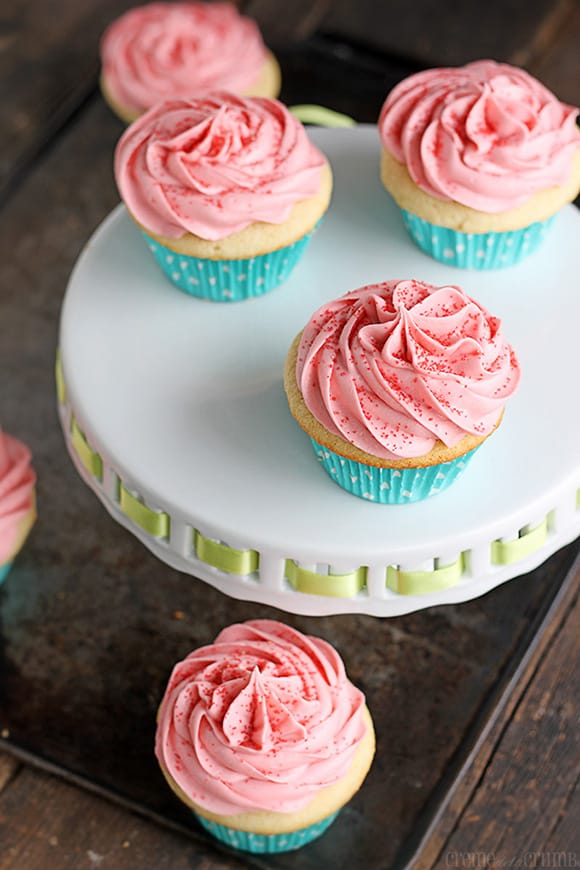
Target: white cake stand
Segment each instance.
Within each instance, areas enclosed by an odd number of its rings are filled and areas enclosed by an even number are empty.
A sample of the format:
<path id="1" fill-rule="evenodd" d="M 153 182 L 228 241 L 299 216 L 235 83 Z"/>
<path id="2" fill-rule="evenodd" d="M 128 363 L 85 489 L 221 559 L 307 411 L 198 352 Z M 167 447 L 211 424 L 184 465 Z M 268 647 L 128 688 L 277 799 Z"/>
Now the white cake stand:
<path id="1" fill-rule="evenodd" d="M 67 445 L 78 471 L 113 516 L 163 561 L 234 596 L 310 615 L 357 612 L 389 617 L 436 604 L 465 601 L 531 569 L 580 534 L 580 407 L 578 401 L 578 251 L 580 216 L 572 206 L 564 209 L 542 249 L 518 266 L 497 272 L 464 271 L 438 264 L 420 252 L 408 238 L 396 207 L 381 187 L 378 172 L 378 137 L 373 127 L 313 131 L 313 137 L 330 158 L 335 174 L 335 195 L 329 213 L 290 280 L 267 296 L 245 303 L 215 304 L 187 297 L 164 278 L 123 207 L 116 208 L 90 240 L 71 277 L 62 312 L 59 377 L 60 412 Z M 479 451 L 461 479 L 445 492 L 421 503 L 397 506 L 371 504 L 342 491 L 319 466 L 309 441 L 288 412 L 282 384 L 283 361 L 290 342 L 319 304 L 368 282 L 413 276 L 436 284 L 457 283 L 503 319 L 505 334 L 519 353 L 523 372 L 520 389 L 509 403 L 501 428 Z"/>

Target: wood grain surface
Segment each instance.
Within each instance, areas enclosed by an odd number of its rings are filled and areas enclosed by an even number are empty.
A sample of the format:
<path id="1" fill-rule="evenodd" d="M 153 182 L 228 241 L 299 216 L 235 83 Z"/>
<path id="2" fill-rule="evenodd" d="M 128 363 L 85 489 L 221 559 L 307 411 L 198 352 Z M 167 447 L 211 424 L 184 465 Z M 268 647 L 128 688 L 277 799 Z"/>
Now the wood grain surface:
<path id="1" fill-rule="evenodd" d="M 493 856 L 497 865 L 508 866 L 519 858 L 529 866 L 547 864 L 551 856 L 562 855 L 560 866 L 574 866 L 575 857 L 580 855 L 579 792 L 578 700 L 580 696 L 580 672 L 578 668 L 578 640 L 580 636 L 580 608 L 577 576 L 560 616 L 559 630 L 550 637 L 548 647 L 541 659 L 527 675 L 529 682 L 524 693 L 504 727 L 498 744 L 443 850 L 443 865 L 455 854 L 467 853 L 477 842 L 477 850 Z"/>
<path id="2" fill-rule="evenodd" d="M 574 4 L 569 0 L 530 0 L 524 3 L 517 0 L 488 0 L 484 4 L 474 0 L 454 0 L 442 4 L 437 0 L 420 0 L 411 4 L 406 0 L 391 0 L 385 3 L 378 3 L 373 0 L 339 0 L 333 3 L 320 28 L 336 35 L 359 39 L 391 55 L 410 58 L 425 66 L 460 65 L 473 60 L 490 57 L 500 61 L 526 63 L 544 36 L 552 33 L 572 15 Z"/>
<path id="3" fill-rule="evenodd" d="M 463 866 L 459 856 L 476 853 L 483 842 L 482 827 L 487 827 L 499 834 L 499 845 L 484 852 L 494 856 L 489 866 L 512 866 L 526 854 L 525 847 L 530 830 L 543 827 L 550 831 L 550 839 L 538 853 L 546 853 L 545 866 L 549 860 L 548 852 L 560 849 L 578 851 L 578 832 L 574 828 L 573 802 L 578 799 L 578 747 L 577 736 L 579 687 L 578 659 L 580 634 L 578 630 L 580 579 L 580 560 L 577 560 L 519 666 L 499 700 L 494 703 L 469 756 L 442 800 L 432 823 L 413 854 L 404 856 L 401 864 L 410 863 L 419 868 L 442 866 Z M 504 767 L 511 767 L 513 759 L 506 748 L 513 740 L 523 742 L 532 752 L 520 770 L 519 790 L 509 792 L 497 778 L 496 759 L 503 758 Z M 553 800 L 554 793 L 543 776 L 546 767 L 551 766 L 556 777 L 562 775 L 558 765 L 554 765 L 551 753 L 553 740 L 566 744 L 569 764 L 563 764 L 569 781 L 564 802 Z M 526 825 L 503 811 L 501 804 L 504 800 L 525 810 Z M 566 709 L 566 727 L 562 728 L 554 716 L 563 701 Z M 546 683 L 554 679 L 558 691 L 546 690 Z M 525 735 L 523 731 L 531 725 L 533 735 Z M 541 700 L 538 710 L 532 706 L 539 696 Z M 518 843 L 512 832 L 512 825 L 517 831 Z M 505 849 L 512 851 L 508 859 Z"/>
<path id="4" fill-rule="evenodd" d="M 165 868 L 175 870 L 234 870 L 245 866 L 245 859 L 197 845 L 185 836 L 147 821 L 119 807 L 52 776 L 21 765 L 11 780 L 9 788 L 0 792 L 0 870 L 50 870 L 79 870 L 83 868 L 102 868 L 108 870 L 138 870 L 142 868 Z M 4 768 L 6 756 L 0 756 L 0 771 Z"/>

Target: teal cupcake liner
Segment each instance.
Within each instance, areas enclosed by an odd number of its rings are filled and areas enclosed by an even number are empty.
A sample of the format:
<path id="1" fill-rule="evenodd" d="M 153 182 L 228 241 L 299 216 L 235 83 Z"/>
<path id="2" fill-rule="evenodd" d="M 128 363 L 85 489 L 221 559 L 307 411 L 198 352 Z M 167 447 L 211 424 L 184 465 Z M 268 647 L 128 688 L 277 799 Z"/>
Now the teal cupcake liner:
<path id="1" fill-rule="evenodd" d="M 8 574 L 12 566 L 12 562 L 8 562 L 0 566 L 0 585 L 4 581 Z"/>
<path id="2" fill-rule="evenodd" d="M 327 474 L 344 490 L 365 500 L 382 504 L 404 504 L 420 501 L 445 490 L 461 475 L 478 447 L 451 461 L 422 468 L 407 468 L 399 469 L 369 466 L 343 457 L 331 451 L 310 438 L 318 458 Z"/>
<path id="3" fill-rule="evenodd" d="M 318 838 L 327 830 L 337 816 L 338 811 L 317 823 L 291 833 L 268 835 L 239 831 L 206 819 L 196 813 L 196 817 L 200 824 L 215 838 L 231 847 L 241 850 L 254 853 L 271 854 L 296 850 Z"/>
<path id="4" fill-rule="evenodd" d="M 405 210 L 401 210 L 404 223 L 411 237 L 418 247 L 437 261 L 456 267 L 481 270 L 505 268 L 514 265 L 539 248 L 554 220 L 555 215 L 542 222 L 536 222 L 523 229 L 502 232 L 466 233 L 432 224 Z"/>
<path id="5" fill-rule="evenodd" d="M 261 296 L 276 288 L 287 279 L 303 255 L 318 225 L 313 230 L 289 246 L 259 256 L 243 259 L 214 260 L 180 254 L 175 252 L 143 233 L 148 245 L 161 269 L 174 285 L 189 295 L 216 302 L 235 302 Z"/>

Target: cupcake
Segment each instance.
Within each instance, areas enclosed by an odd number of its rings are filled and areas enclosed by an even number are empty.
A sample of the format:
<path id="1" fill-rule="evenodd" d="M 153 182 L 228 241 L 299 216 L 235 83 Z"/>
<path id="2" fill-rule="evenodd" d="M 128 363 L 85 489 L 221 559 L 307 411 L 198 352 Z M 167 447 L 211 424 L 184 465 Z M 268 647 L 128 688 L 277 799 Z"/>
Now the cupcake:
<path id="1" fill-rule="evenodd" d="M 502 335 L 500 322 L 455 285 L 438 287 L 416 280 L 392 280 L 360 288 L 322 306 L 296 338 L 285 361 L 285 386 L 292 415 L 309 436 L 326 473 L 345 490 L 373 502 L 399 504 L 418 501 L 446 489 L 462 472 L 477 449 L 499 425 L 506 399 L 514 392 L 519 380 L 519 366 L 513 350 Z"/>
<path id="2" fill-rule="evenodd" d="M 559 209 L 576 197 L 580 187 L 580 132 L 576 124 L 577 109 L 562 103 L 538 81 L 522 70 L 485 59 L 459 68 L 430 69 L 405 79 L 391 91 L 380 113 L 379 130 L 382 147 L 381 177 L 384 185 L 402 210 L 405 225 L 417 246 L 440 262 L 465 268 L 490 269 L 513 265 L 538 248 Z"/>
<path id="3" fill-rule="evenodd" d="M 35 476 L 30 464 L 31 457 L 30 452 L 24 444 L 0 430 L 0 583 L 4 580 L 8 573 L 15 557 L 22 547 L 36 519 L 35 496 L 34 490 Z"/>
<path id="4" fill-rule="evenodd" d="M 274 56 L 265 47 L 257 24 L 251 19 L 241 15 L 232 3 L 183 2 L 179 3 L 155 3 L 131 9 L 112 23 L 104 33 L 101 43 L 101 88 L 106 101 L 121 119 L 129 124 L 157 103 L 167 99 L 186 99 L 217 90 L 225 90 L 244 96 L 276 97 L 280 89 L 280 71 Z"/>
<path id="5" fill-rule="evenodd" d="M 279 101 L 262 98 L 244 98 L 222 93 L 201 98 L 170 100 L 156 106 L 128 128 L 118 143 L 115 158 L 115 173 L 120 194 L 131 216 L 141 229 L 159 265 L 173 283 L 188 294 L 214 301 L 237 301 L 265 294 L 286 279 L 304 252 L 314 230 L 329 205 L 332 187 L 332 174 L 327 160 L 308 138 L 302 125 Z"/>
<path id="6" fill-rule="evenodd" d="M 297 849 L 324 833 L 342 807 L 360 787 L 370 767 L 375 747 L 373 724 L 362 693 L 348 681 L 340 655 L 326 642 L 272 620 L 255 620 L 225 628 L 212 644 L 194 651 L 175 666 L 159 709 L 155 753 L 165 778 L 176 795 L 193 810 L 203 828 L 228 845 L 252 852 L 281 852 Z"/>

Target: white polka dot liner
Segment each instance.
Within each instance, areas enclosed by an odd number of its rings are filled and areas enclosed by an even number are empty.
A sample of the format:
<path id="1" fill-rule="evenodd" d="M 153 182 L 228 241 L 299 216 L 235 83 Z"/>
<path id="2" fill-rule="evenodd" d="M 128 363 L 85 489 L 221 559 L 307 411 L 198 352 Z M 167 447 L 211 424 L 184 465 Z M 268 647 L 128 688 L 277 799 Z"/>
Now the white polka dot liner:
<path id="1" fill-rule="evenodd" d="M 288 278 L 306 251 L 313 234 L 314 230 L 290 245 L 260 256 L 236 260 L 214 260 L 175 253 L 144 233 L 147 245 L 161 269 L 174 285 L 188 295 L 216 302 L 237 302 L 261 296 L 275 289 Z"/>
<path id="2" fill-rule="evenodd" d="M 471 451 L 454 460 L 422 468 L 399 469 L 372 467 L 340 456 L 311 439 L 317 458 L 331 479 L 344 489 L 360 498 L 376 503 L 396 505 L 413 503 L 438 494 L 444 491 L 461 476 L 478 448 Z"/>
<path id="3" fill-rule="evenodd" d="M 580 450 L 580 405 L 572 385 L 578 372 L 577 342 L 580 302 L 577 285 L 579 215 L 572 205 L 563 210 L 540 250 L 506 272 L 456 270 L 425 256 L 408 238 L 398 210 L 378 181 L 379 151 L 374 127 L 357 128 L 313 131 L 313 138 L 331 160 L 336 178 L 332 205 L 306 256 L 279 289 L 245 305 L 216 306 L 171 290 L 122 206 L 99 228 L 78 261 L 65 295 L 60 332 L 62 371 L 59 408 L 66 442 L 76 468 L 113 517 L 165 563 L 234 597 L 269 604 L 290 612 L 318 615 L 354 612 L 394 616 L 429 606 L 467 600 L 530 570 L 580 534 Z M 321 304 L 358 286 L 394 277 L 458 284 L 503 321 L 502 330 L 521 358 L 522 382 L 500 425 L 449 489 L 415 504 L 382 504 L 344 492 L 321 467 L 308 439 L 290 415 L 283 390 L 283 361 L 294 337 Z"/>
<path id="4" fill-rule="evenodd" d="M 504 232 L 491 232 L 479 234 L 467 233 L 431 224 L 407 211 L 402 210 L 403 222 L 413 240 L 421 250 L 440 262 L 460 268 L 481 270 L 500 269 L 514 265 L 537 250 L 541 246 L 557 215 L 545 221 L 534 223 L 524 229 Z"/>

